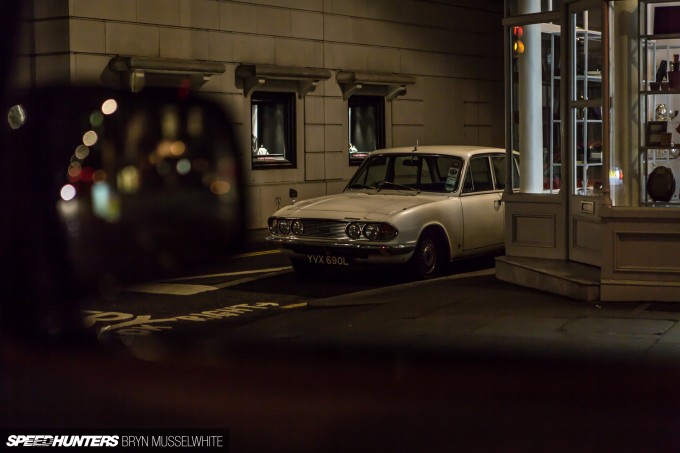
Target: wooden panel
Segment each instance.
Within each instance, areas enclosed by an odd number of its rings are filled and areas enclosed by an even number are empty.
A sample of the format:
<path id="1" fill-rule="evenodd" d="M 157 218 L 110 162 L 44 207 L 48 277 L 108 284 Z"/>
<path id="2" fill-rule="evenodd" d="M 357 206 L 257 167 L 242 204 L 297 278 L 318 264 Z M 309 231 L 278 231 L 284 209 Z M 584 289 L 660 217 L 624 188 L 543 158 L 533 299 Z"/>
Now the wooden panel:
<path id="1" fill-rule="evenodd" d="M 532 214 L 514 214 L 512 217 L 512 245 L 522 246 L 543 247 L 555 248 L 556 244 L 556 219 L 554 215 L 548 214 L 544 215 Z"/>
<path id="2" fill-rule="evenodd" d="M 602 245 L 601 224 L 599 220 L 574 217 L 572 218 L 573 234 L 573 247 L 574 249 L 591 253 L 597 254 L 601 253 Z"/>
<path id="3" fill-rule="evenodd" d="M 615 236 L 614 252 L 615 256 L 615 270 L 619 271 L 652 273 L 659 272 L 680 273 L 680 233 L 636 232 L 617 232 Z"/>

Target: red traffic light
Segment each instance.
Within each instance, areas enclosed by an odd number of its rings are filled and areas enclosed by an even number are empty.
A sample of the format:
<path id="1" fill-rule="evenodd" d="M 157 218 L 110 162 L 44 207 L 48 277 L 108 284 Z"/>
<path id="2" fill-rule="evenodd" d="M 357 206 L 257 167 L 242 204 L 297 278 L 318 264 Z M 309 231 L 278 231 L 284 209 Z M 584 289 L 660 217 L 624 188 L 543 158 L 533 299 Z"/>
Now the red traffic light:
<path id="1" fill-rule="evenodd" d="M 519 26 L 512 27 L 512 41 L 513 41 L 512 45 L 513 53 L 517 55 L 524 53 L 524 44 L 520 39 L 523 35 L 523 27 Z"/>

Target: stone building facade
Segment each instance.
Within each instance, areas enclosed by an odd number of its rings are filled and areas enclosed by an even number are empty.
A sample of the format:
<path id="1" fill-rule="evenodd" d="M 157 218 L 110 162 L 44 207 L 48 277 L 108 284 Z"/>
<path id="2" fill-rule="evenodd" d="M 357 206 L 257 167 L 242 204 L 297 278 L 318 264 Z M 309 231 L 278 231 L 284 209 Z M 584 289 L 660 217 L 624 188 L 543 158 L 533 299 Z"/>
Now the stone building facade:
<path id="1" fill-rule="evenodd" d="M 492 0 L 35 0 L 26 20 L 21 64 L 16 79 L 19 86 L 44 85 L 55 83 L 101 84 L 130 89 L 122 80 L 131 74 L 113 71 L 112 59 L 146 58 L 158 65 L 208 68 L 217 63 L 224 70 L 206 73 L 199 89 L 231 111 L 241 138 L 250 208 L 248 228 L 265 228 L 269 214 L 288 203 L 288 188 L 296 188 L 300 199 L 340 192 L 357 167 L 349 160 L 348 103 L 353 93 L 367 92 L 384 97 L 384 147 L 435 144 L 476 144 L 502 147 L 504 143 L 504 111 L 502 2 Z M 261 86 L 264 91 L 296 91 L 294 106 L 294 163 L 290 166 L 261 168 L 251 165 L 252 96 Z M 251 68 L 255 87 L 240 75 L 238 67 Z M 298 89 L 310 73 L 318 76 L 303 90 Z"/>

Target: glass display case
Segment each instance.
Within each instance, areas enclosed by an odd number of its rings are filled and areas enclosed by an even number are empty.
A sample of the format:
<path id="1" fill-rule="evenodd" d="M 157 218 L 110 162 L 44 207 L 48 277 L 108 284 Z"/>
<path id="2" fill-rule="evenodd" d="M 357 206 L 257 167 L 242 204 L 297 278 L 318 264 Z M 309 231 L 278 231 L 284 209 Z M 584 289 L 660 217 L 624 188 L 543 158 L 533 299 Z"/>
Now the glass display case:
<path id="1" fill-rule="evenodd" d="M 680 119 L 677 114 L 680 107 L 680 7 L 661 0 L 642 0 L 640 4 L 640 16 L 639 41 L 640 45 L 639 140 L 641 178 L 640 191 L 641 204 L 648 206 L 680 206 L 678 190 L 680 186 Z"/>
<path id="2" fill-rule="evenodd" d="M 579 195 L 591 195 L 602 186 L 602 114 L 601 107 L 594 105 L 576 109 L 572 120 L 575 124 L 573 142 L 576 147 L 574 166 L 574 192 Z M 550 52 L 545 60 L 550 75 L 549 96 L 549 135 L 547 139 L 549 175 L 547 179 L 549 183 L 545 188 L 552 192 L 560 187 L 562 175 L 561 148 L 560 137 L 562 130 L 562 121 L 560 117 L 560 95 L 562 76 L 559 65 L 560 33 L 550 33 Z M 576 75 L 572 81 L 577 99 L 586 104 L 588 100 L 601 98 L 602 76 L 600 65 L 601 57 L 601 32 L 582 29 L 577 30 L 575 61 Z"/>
<path id="3" fill-rule="evenodd" d="M 594 104 L 575 109 L 575 136 L 573 142 L 576 148 L 575 159 L 575 174 L 574 193 L 578 195 L 592 195 L 602 188 L 602 140 L 603 136 L 602 109 L 600 105 Z M 576 44 L 575 63 L 576 75 L 572 81 L 577 100 L 586 101 L 602 98 L 601 35 L 600 31 L 590 31 L 586 29 L 576 31 Z"/>

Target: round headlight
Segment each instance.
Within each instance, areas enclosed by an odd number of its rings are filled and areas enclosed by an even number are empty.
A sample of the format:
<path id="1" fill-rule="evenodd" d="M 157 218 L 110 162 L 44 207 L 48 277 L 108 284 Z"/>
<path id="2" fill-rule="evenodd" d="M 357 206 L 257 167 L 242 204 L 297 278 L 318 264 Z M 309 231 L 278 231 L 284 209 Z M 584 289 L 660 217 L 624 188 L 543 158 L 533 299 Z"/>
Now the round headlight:
<path id="1" fill-rule="evenodd" d="M 364 226 L 363 232 L 364 236 L 370 240 L 375 240 L 379 239 L 379 235 L 380 233 L 379 229 L 379 225 L 375 224 L 368 224 Z"/>
<path id="2" fill-rule="evenodd" d="M 297 219 L 292 222 L 291 226 L 291 230 L 295 235 L 300 236 L 304 233 L 304 226 L 302 221 L 298 219 Z"/>
<path id="3" fill-rule="evenodd" d="M 274 234 L 278 232 L 277 230 L 278 220 L 275 218 L 269 218 L 268 223 L 268 227 L 270 232 Z"/>
<path id="4" fill-rule="evenodd" d="M 361 236 L 362 232 L 361 225 L 359 224 L 354 222 L 349 224 L 346 229 L 346 234 L 352 239 L 359 239 Z"/>
<path id="5" fill-rule="evenodd" d="M 280 219 L 278 223 L 279 223 L 278 228 L 281 234 L 289 234 L 291 226 L 291 224 L 290 220 L 286 219 Z"/>
<path id="6" fill-rule="evenodd" d="M 365 225 L 363 229 L 363 234 L 366 238 L 370 240 L 383 241 L 388 241 L 392 239 L 397 236 L 397 230 L 392 225 L 385 223 L 371 223 Z"/>

